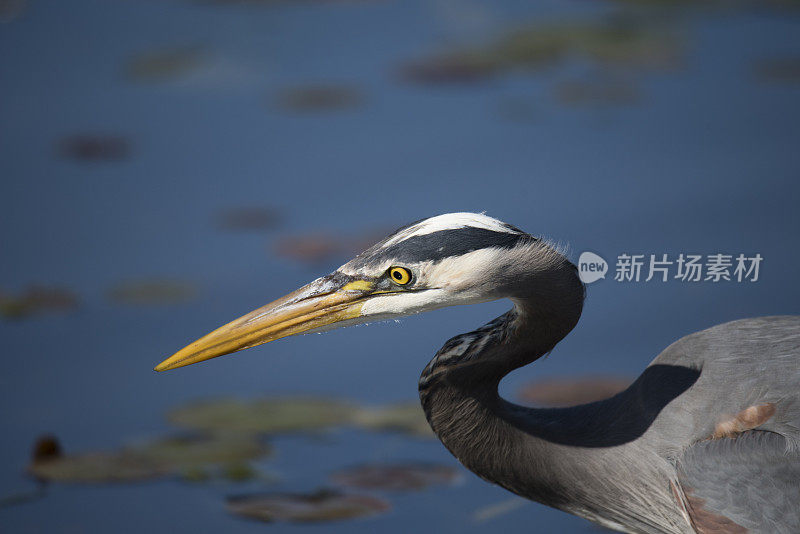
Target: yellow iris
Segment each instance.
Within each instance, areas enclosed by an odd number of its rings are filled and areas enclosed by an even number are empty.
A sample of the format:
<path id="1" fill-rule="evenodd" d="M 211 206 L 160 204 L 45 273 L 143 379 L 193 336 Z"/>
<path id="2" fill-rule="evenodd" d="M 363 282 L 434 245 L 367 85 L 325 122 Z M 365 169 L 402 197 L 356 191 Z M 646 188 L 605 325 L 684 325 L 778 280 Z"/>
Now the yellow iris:
<path id="1" fill-rule="evenodd" d="M 389 271 L 389 275 L 393 282 L 399 285 L 404 285 L 408 284 L 411 280 L 412 276 L 411 272 L 407 269 L 402 267 L 391 267 Z"/>

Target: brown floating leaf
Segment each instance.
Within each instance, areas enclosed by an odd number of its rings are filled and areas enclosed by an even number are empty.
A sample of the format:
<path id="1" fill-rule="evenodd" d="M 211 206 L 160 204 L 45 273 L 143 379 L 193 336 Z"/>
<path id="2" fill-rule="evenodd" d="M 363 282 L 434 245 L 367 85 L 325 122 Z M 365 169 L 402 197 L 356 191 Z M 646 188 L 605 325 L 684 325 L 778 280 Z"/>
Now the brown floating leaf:
<path id="1" fill-rule="evenodd" d="M 168 413 L 168 419 L 173 423 L 186 428 L 215 432 L 236 432 L 266 434 L 319 430 L 345 424 L 350 420 L 353 408 L 348 404 L 333 399 L 317 398 L 277 398 L 246 401 L 231 399 L 198 402 L 179 407 Z"/>
<path id="2" fill-rule="evenodd" d="M 194 297 L 196 292 L 195 287 L 188 283 L 176 280 L 162 279 L 145 279 L 147 280 L 130 281 L 121 283 L 111 288 L 108 295 L 112 300 L 123 303 L 137 305 L 156 305 L 177 303 L 186 301 Z"/>
<path id="3" fill-rule="evenodd" d="M 578 378 L 549 379 L 529 384 L 521 389 L 518 396 L 521 400 L 538 405 L 558 407 L 579 405 L 606 399 L 611 397 L 624 390 L 632 383 L 631 379 L 619 377 L 584 377 Z"/>
<path id="4" fill-rule="evenodd" d="M 448 83 L 472 83 L 492 78 L 499 70 L 499 65 L 491 58 L 480 54 L 462 53 L 455 53 L 448 55 L 442 55 L 410 62 L 402 66 L 400 70 L 401 79 L 412 82 L 433 84 Z"/>
<path id="5" fill-rule="evenodd" d="M 556 96 L 562 104 L 569 105 L 622 105 L 635 103 L 640 100 L 641 96 L 637 88 L 631 84 L 619 81 L 605 80 L 574 80 L 559 84 L 556 88 Z"/>
<path id="6" fill-rule="evenodd" d="M 394 431 L 412 435 L 418 437 L 434 437 L 433 432 L 429 426 L 419 402 L 414 401 L 379 407 L 360 408 L 353 415 L 353 423 L 357 426 L 368 430 L 381 431 Z"/>
<path id="7" fill-rule="evenodd" d="M 791 83 L 795 84 L 800 83 L 800 56 L 792 57 L 765 59 L 759 60 L 754 67 L 754 71 L 759 78 L 765 81 L 779 83 Z"/>
<path id="8" fill-rule="evenodd" d="M 380 229 L 359 235 L 336 237 L 324 232 L 311 233 L 304 235 L 291 236 L 280 239 L 275 246 L 275 250 L 278 255 L 295 260 L 314 264 L 329 261 L 335 258 L 349 256 L 357 254 L 368 248 L 390 233 L 392 230 Z"/>
<path id="9" fill-rule="evenodd" d="M 314 493 L 305 494 L 276 493 L 233 497 L 228 499 L 227 508 L 231 513 L 245 517 L 268 522 L 277 521 L 300 522 L 320 522 L 349 519 L 374 515 L 390 510 L 389 502 L 372 496 L 348 494 L 327 490 L 321 490 Z"/>
<path id="10" fill-rule="evenodd" d="M 310 234 L 310 235 L 290 237 L 279 240 L 275 246 L 276 253 L 284 257 L 295 260 L 308 263 L 319 263 L 330 259 L 342 253 L 341 243 L 335 238 L 331 236 L 323 234 Z"/>
<path id="11" fill-rule="evenodd" d="M 10 22 L 20 15 L 24 10 L 28 0 L 0 0 L 0 22 Z"/>
<path id="12" fill-rule="evenodd" d="M 62 139 L 59 144 L 59 151 L 63 157 L 81 161 L 107 161 L 122 160 L 129 156 L 130 150 L 130 144 L 127 138 L 118 135 L 104 134 L 75 134 Z"/>
<path id="13" fill-rule="evenodd" d="M 406 491 L 413 490 L 420 490 L 433 485 L 449 484 L 458 479 L 458 473 L 453 467 L 421 463 L 411 463 L 409 464 L 375 465 L 362 465 L 338 472 L 332 475 L 332 479 L 336 485 L 347 487 L 371 490 Z"/>
<path id="14" fill-rule="evenodd" d="M 296 112 L 317 112 L 341 110 L 354 108 L 361 104 L 364 98 L 361 92 L 355 88 L 348 86 L 327 84 L 329 85 L 318 85 L 300 86 L 283 90 L 277 97 L 277 105 L 286 110 Z"/>
<path id="15" fill-rule="evenodd" d="M 78 301 L 77 297 L 72 293 L 63 289 L 51 287 L 31 286 L 18 296 L 14 296 L 0 292 L 0 316 L 7 318 L 19 318 L 34 314 L 55 311 L 60 312 L 76 308 Z"/>
<path id="16" fill-rule="evenodd" d="M 265 207 L 240 207 L 226 210 L 221 213 L 218 218 L 219 227 L 224 230 L 233 231 L 242 231 L 265 230 L 271 229 L 277 226 L 281 218 L 280 214 L 276 209 Z"/>
<path id="17" fill-rule="evenodd" d="M 202 64 L 203 56 L 202 48 L 196 46 L 182 46 L 171 48 L 167 48 L 146 52 L 133 57 L 126 66 L 126 75 L 133 80 L 143 82 L 156 82 L 167 81 L 179 78 L 193 71 Z"/>

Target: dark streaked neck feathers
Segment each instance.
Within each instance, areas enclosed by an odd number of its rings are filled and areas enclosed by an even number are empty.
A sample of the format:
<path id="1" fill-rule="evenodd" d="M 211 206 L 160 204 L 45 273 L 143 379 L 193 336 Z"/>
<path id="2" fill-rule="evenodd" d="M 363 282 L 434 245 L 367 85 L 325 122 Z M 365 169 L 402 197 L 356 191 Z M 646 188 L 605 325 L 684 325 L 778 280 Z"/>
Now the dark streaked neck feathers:
<path id="1" fill-rule="evenodd" d="M 547 410 L 522 407 L 503 400 L 498 393 L 499 382 L 506 374 L 543 356 L 571 331 L 580 317 L 584 296 L 584 287 L 573 264 L 546 244 L 538 242 L 539 247 L 527 250 L 534 258 L 517 264 L 526 265 L 527 272 L 512 272 L 522 290 L 506 296 L 514 302 L 513 309 L 475 331 L 457 336 L 448 341 L 425 368 L 419 382 L 420 398 L 430 425 L 448 450 L 478 476 L 520 495 L 598 522 L 612 528 L 639 524 L 641 532 L 654 532 L 666 525 L 674 525 L 674 532 L 683 532 L 681 516 L 656 517 L 653 510 L 669 510 L 672 502 L 667 480 L 663 487 L 617 487 L 613 482 L 618 474 L 608 469 L 621 463 L 609 460 L 613 455 L 626 454 L 616 447 L 594 448 L 594 455 L 581 454 L 582 444 L 597 444 L 596 438 L 628 402 L 621 397 L 576 408 Z M 633 472 L 658 471 L 662 466 L 631 462 L 628 466 Z M 661 480 L 661 473 L 648 477 L 619 477 L 624 480 Z M 566 434 L 575 439 L 570 444 L 559 437 Z M 656 501 L 664 506 L 651 507 Z"/>

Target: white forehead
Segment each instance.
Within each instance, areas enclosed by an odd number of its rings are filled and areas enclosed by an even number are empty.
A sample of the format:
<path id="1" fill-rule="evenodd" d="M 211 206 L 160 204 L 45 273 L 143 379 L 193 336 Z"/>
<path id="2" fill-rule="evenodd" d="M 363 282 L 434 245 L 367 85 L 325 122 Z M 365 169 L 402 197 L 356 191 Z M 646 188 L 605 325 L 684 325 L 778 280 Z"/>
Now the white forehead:
<path id="1" fill-rule="evenodd" d="M 385 242 L 381 248 L 386 248 L 416 236 L 429 234 L 440 231 L 451 230 L 469 227 L 479 228 L 494 231 L 514 234 L 519 233 L 501 221 L 480 213 L 459 212 L 444 214 L 426 219 L 401 230 Z"/>

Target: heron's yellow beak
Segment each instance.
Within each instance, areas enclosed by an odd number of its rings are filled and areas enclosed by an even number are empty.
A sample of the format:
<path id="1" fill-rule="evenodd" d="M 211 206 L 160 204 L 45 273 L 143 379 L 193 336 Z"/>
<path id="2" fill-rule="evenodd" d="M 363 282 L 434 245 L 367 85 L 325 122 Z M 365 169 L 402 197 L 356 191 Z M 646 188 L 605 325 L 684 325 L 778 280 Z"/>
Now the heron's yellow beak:
<path id="1" fill-rule="evenodd" d="M 237 319 L 215 330 L 179 351 L 155 367 L 155 371 L 164 371 L 196 363 L 289 336 L 320 329 L 328 325 L 360 317 L 365 299 L 373 294 L 374 283 L 366 280 L 337 280 L 331 276 L 318 279 L 290 294 Z"/>

